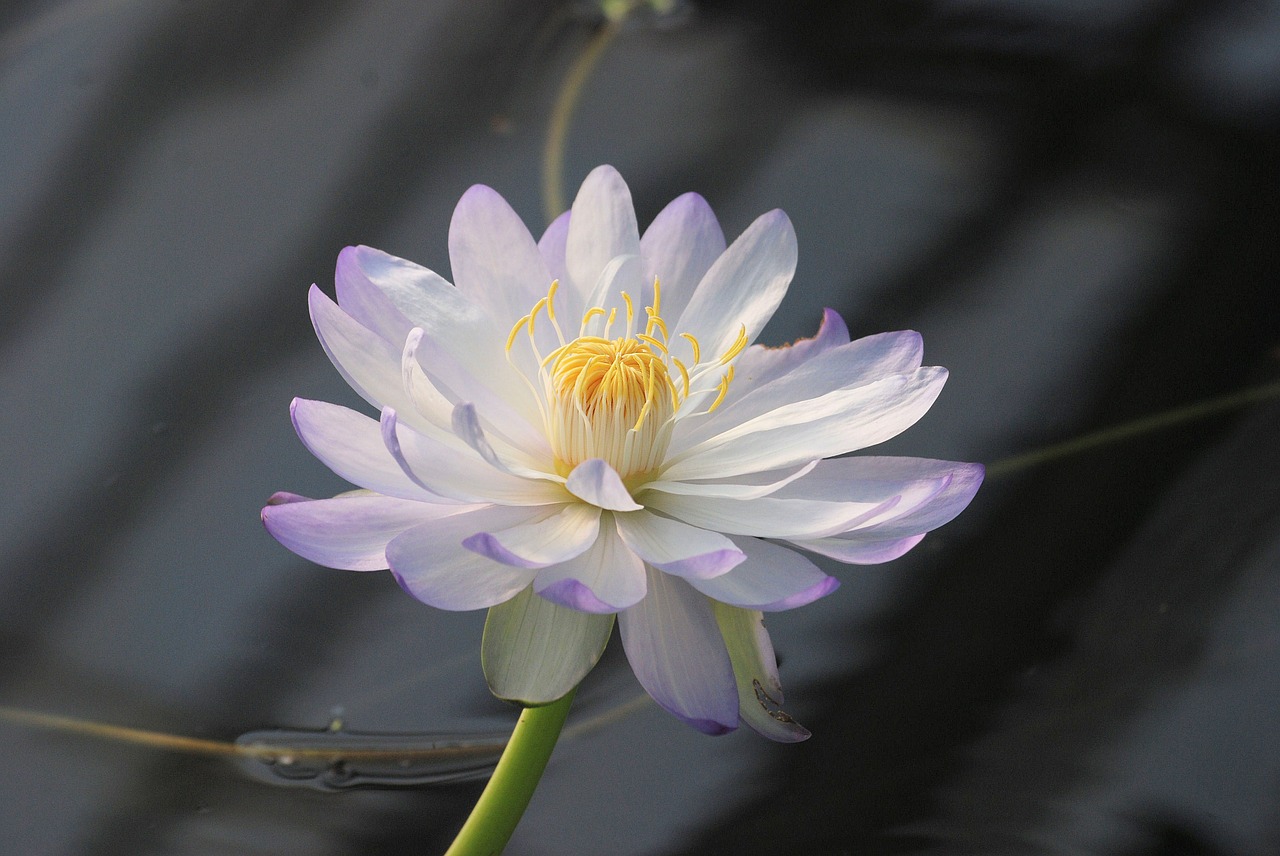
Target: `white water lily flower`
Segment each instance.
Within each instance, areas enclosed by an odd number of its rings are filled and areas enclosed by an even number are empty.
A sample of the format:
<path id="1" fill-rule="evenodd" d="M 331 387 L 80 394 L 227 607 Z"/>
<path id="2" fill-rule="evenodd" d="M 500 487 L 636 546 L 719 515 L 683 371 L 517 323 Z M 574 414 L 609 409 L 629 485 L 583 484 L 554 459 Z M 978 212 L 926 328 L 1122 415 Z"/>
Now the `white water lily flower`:
<path id="1" fill-rule="evenodd" d="M 573 204 L 536 243 L 508 204 L 489 187 L 475 186 L 460 199 L 448 234 L 454 286 L 427 269 L 364 246 L 343 250 L 336 268 L 337 304 L 313 286 L 309 301 L 317 335 L 350 386 L 381 412 L 377 420 L 337 405 L 299 399 L 291 406 L 296 429 L 310 452 L 361 490 L 319 501 L 278 493 L 262 513 L 269 532 L 295 553 L 327 566 L 356 570 L 390 569 L 407 593 L 448 611 L 489 608 L 481 651 L 485 675 L 496 696 L 529 705 L 550 703 L 573 689 L 600 658 L 615 621 L 635 675 L 658 704 L 705 733 L 723 733 L 743 722 L 776 741 L 802 740 L 809 734 L 778 708 L 783 698 L 762 613 L 801 606 L 829 593 L 839 584 L 795 548 L 855 564 L 884 562 L 905 552 L 968 505 L 983 476 L 979 465 L 909 458 L 836 456 L 885 441 L 920 419 L 940 392 L 946 370 L 921 366 L 921 339 L 909 331 L 851 340 L 841 318 L 828 309 L 816 336 L 777 350 L 751 344 L 784 296 L 797 263 L 794 231 L 781 210 L 762 215 L 729 247 L 705 199 L 690 193 L 667 205 L 641 237 L 628 189 L 615 169 L 600 166 L 587 177 Z"/>

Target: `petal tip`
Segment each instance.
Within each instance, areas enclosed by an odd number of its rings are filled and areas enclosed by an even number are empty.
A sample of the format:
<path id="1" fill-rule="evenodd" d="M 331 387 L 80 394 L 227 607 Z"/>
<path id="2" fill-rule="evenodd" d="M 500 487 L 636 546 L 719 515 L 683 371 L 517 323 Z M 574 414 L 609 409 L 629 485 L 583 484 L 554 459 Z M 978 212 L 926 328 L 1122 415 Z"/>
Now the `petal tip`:
<path id="1" fill-rule="evenodd" d="M 576 579 L 568 578 L 554 582 L 543 588 L 535 591 L 538 595 L 551 602 L 581 612 L 600 614 L 609 614 L 618 612 L 619 608 L 601 601 L 586 585 Z"/>

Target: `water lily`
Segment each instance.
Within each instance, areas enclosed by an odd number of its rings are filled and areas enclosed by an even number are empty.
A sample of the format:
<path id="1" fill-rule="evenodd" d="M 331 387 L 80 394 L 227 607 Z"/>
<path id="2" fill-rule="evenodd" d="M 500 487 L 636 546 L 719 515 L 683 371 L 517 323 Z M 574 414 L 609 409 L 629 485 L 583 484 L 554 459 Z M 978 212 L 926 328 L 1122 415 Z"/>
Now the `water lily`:
<path id="1" fill-rule="evenodd" d="M 676 198 L 640 235 L 629 190 L 615 169 L 600 166 L 588 176 L 571 207 L 536 241 L 506 202 L 489 187 L 473 186 L 456 207 L 448 239 L 454 285 L 424 267 L 367 247 L 346 248 L 337 259 L 336 303 L 313 285 L 309 307 L 320 342 L 348 383 L 380 413 L 376 419 L 334 404 L 298 399 L 291 406 L 296 430 L 311 453 L 360 489 L 325 500 L 278 493 L 262 513 L 268 530 L 290 550 L 323 565 L 354 570 L 389 569 L 408 594 L 448 611 L 489 608 L 482 646 L 484 672 L 495 695 L 530 706 L 550 703 L 574 689 L 601 656 L 616 619 L 623 647 L 639 682 L 661 706 L 702 731 L 721 734 L 744 723 L 770 738 L 794 742 L 809 734 L 779 708 L 783 697 L 763 613 L 805 605 L 839 585 L 806 552 L 857 565 L 893 560 L 966 507 L 983 477 L 979 465 L 901 457 L 834 457 L 887 441 L 920 419 L 947 378 L 943 368 L 923 367 L 921 338 L 910 331 L 851 339 L 842 318 L 828 309 L 815 336 L 780 349 L 752 344 L 788 290 L 798 257 L 792 225 L 780 210 L 761 215 L 729 246 L 706 200 L 693 193 Z"/>

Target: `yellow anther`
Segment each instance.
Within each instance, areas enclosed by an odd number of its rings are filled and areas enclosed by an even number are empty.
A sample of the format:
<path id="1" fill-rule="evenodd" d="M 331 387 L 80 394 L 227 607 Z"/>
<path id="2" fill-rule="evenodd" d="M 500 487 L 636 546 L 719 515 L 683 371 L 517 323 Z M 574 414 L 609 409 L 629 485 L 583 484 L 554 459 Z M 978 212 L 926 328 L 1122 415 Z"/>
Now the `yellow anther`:
<path id="1" fill-rule="evenodd" d="M 678 358 L 672 357 L 671 361 L 677 368 L 682 378 L 683 386 L 683 398 L 688 398 L 690 391 L 690 375 L 685 365 Z"/>
<path id="2" fill-rule="evenodd" d="M 700 352 L 700 345 L 696 337 L 691 334 L 683 331 L 680 336 L 688 341 L 692 347 L 693 351 L 693 364 L 696 366 L 701 363 Z"/>
<path id="3" fill-rule="evenodd" d="M 652 314 L 656 316 L 660 315 L 661 309 L 661 288 L 659 278 L 655 276 L 654 283 L 654 296 L 652 310 Z"/>
<path id="4" fill-rule="evenodd" d="M 615 307 L 610 309 L 608 315 L 603 334 L 606 339 L 609 335 L 609 331 L 616 319 L 617 315 L 617 309 Z"/>
<path id="5" fill-rule="evenodd" d="M 554 323 L 556 320 L 553 302 L 560 283 L 558 279 L 554 279 L 549 288 L 545 303 L 549 319 Z"/>
<path id="6" fill-rule="evenodd" d="M 580 334 L 584 333 L 587 326 L 594 317 L 599 316 L 605 316 L 606 310 L 598 306 L 590 308 L 584 315 L 581 323 Z"/>
<path id="7" fill-rule="evenodd" d="M 646 334 L 636 333 L 635 338 L 648 344 L 657 349 L 665 356 L 668 352 L 664 343 L 649 335 Z"/>
<path id="8" fill-rule="evenodd" d="M 509 334 L 506 345 L 506 351 L 509 353 L 520 330 L 524 326 L 530 323 L 530 316 L 526 315 L 519 320 L 513 327 Z"/>
<path id="9" fill-rule="evenodd" d="M 634 314 L 634 307 L 631 299 L 627 292 L 623 291 L 621 296 L 626 305 L 626 313 L 627 321 L 626 334 L 629 338 L 632 334 Z"/>
<path id="10" fill-rule="evenodd" d="M 742 325 L 734 342 L 726 352 L 719 358 L 719 364 L 724 365 L 731 361 L 737 356 L 746 348 L 748 341 L 745 325 Z"/>
<path id="11" fill-rule="evenodd" d="M 535 332 L 535 323 L 537 314 L 547 305 L 547 298 L 543 297 L 534 306 L 528 316 L 528 335 L 532 338 Z"/>
<path id="12" fill-rule="evenodd" d="M 722 378 L 718 385 L 719 392 L 716 398 L 706 412 L 709 413 L 714 412 L 726 397 L 730 383 L 732 379 L 732 368 Z"/>
<path id="13" fill-rule="evenodd" d="M 669 340 L 670 336 L 664 321 L 656 314 L 656 310 L 649 310 L 651 313 L 647 323 L 646 332 L 647 335 L 652 335 L 654 329 L 660 330 L 664 341 Z"/>

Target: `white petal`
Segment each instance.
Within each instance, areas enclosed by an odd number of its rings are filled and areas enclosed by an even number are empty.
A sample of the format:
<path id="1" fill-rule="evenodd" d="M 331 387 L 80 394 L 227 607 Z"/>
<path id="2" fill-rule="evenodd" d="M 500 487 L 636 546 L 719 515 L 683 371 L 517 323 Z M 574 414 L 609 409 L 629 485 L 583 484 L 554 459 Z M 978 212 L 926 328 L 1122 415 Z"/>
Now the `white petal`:
<path id="1" fill-rule="evenodd" d="M 664 571 L 683 577 L 709 577 L 725 573 L 745 559 L 745 554 L 729 539 L 720 533 L 694 527 L 676 520 L 660 517 L 645 510 L 632 513 L 614 515 L 620 536 L 629 548 L 645 561 Z"/>
<path id="2" fill-rule="evenodd" d="M 309 292 L 309 306 L 314 328 L 327 355 L 349 385 L 368 402 L 378 408 L 388 404 L 403 410 L 408 403 L 398 366 L 400 361 L 400 345 L 385 339 L 349 315 L 313 284 Z"/>
<path id="3" fill-rule="evenodd" d="M 857 388 L 889 376 L 906 374 L 920 368 L 923 351 L 921 336 L 913 330 L 865 337 L 842 346 L 830 348 L 797 365 L 788 372 L 754 389 L 741 388 L 737 373 L 729 389 L 733 395 L 716 411 L 699 418 L 682 420 L 673 441 L 673 455 L 702 440 L 790 404 L 815 399 L 837 390 Z"/>
<path id="4" fill-rule="evenodd" d="M 517 526 L 490 532 L 480 532 L 463 541 L 463 547 L 498 562 L 524 568 L 542 568 L 567 561 L 583 553 L 597 540 L 600 521 L 600 509 L 577 502 L 566 505 L 545 516 Z"/>
<path id="5" fill-rule="evenodd" d="M 705 733 L 721 734 L 735 729 L 738 723 L 738 695 L 733 669 L 710 602 L 689 587 L 684 580 L 648 568 L 648 595 L 637 605 L 619 615 L 622 642 L 637 679 L 660 706 Z"/>
<path id="6" fill-rule="evenodd" d="M 543 597 L 567 607 L 586 612 L 611 613 L 627 608 L 644 598 L 646 590 L 643 563 L 622 541 L 610 521 L 602 521 L 598 537 L 589 550 L 566 562 L 539 570 L 534 583 L 534 591 Z"/>
<path id="7" fill-rule="evenodd" d="M 725 640 L 734 671 L 739 693 L 739 713 L 741 721 L 765 737 L 781 742 L 800 742 L 812 735 L 780 708 L 783 698 L 773 647 L 759 611 L 747 610 L 715 602 L 715 615 Z"/>
<path id="8" fill-rule="evenodd" d="M 573 286 L 583 298 L 596 283 L 600 274 L 611 259 L 625 255 L 638 256 L 640 252 L 638 229 L 630 192 L 622 178 L 611 166 L 601 166 L 593 170 L 583 182 L 572 206 L 566 242 L 566 265 Z"/>
<path id="9" fill-rule="evenodd" d="M 449 255 L 455 286 L 472 302 L 484 308 L 499 326 L 508 330 L 546 294 L 552 278 L 527 228 L 507 202 L 494 189 L 477 184 L 466 191 L 455 208 L 449 231 Z"/>
<path id="10" fill-rule="evenodd" d="M 502 456 L 487 436 L 476 406 L 469 401 L 456 405 L 451 415 L 452 427 L 455 435 L 492 467 L 506 473 L 517 474 L 532 478 L 540 478 L 547 475 L 536 468 L 536 455 L 521 454 L 531 448 L 506 447 Z M 549 448 L 541 457 L 550 460 Z"/>
<path id="11" fill-rule="evenodd" d="M 341 251 L 336 264 L 335 281 L 338 303 L 344 310 L 366 327 L 393 344 L 403 341 L 407 333 L 414 325 L 397 305 L 391 294 L 409 293 L 421 282 L 430 281 L 433 287 L 448 287 L 448 283 L 436 274 L 426 269 L 367 246 L 350 246 Z M 377 277 L 381 285 L 375 283 L 371 276 Z"/>
<path id="12" fill-rule="evenodd" d="M 328 499 L 313 500 L 290 496 L 283 502 L 278 501 L 279 493 L 261 512 L 262 519 L 269 533 L 294 553 L 328 567 L 362 571 L 387 569 L 385 551 L 389 541 L 404 531 L 420 523 L 470 510 L 468 506 L 446 506 L 375 495 L 346 495 Z"/>
<path id="13" fill-rule="evenodd" d="M 697 527 L 732 534 L 774 538 L 820 538 L 849 530 L 860 521 L 884 511 L 886 503 L 795 499 L 777 499 L 774 495 L 746 500 L 707 496 L 687 496 L 653 492 L 646 494 L 647 506 Z"/>
<path id="14" fill-rule="evenodd" d="M 567 478 L 565 487 L 569 492 L 583 500 L 601 508 L 617 511 L 634 511 L 643 507 L 635 502 L 619 475 L 608 463 L 601 459 L 590 459 L 580 464 L 572 470 Z"/>
<path id="15" fill-rule="evenodd" d="M 751 346 L 741 356 L 735 365 L 736 371 L 731 392 L 738 395 L 774 380 L 829 349 L 849 344 L 850 337 L 847 325 L 837 312 L 829 308 L 824 311 L 818 332 L 812 337 L 779 347 Z"/>
<path id="16" fill-rule="evenodd" d="M 725 352 L 739 335 L 740 327 L 745 326 L 748 341 L 753 341 L 780 303 L 794 274 L 797 258 L 795 234 L 790 222 L 783 212 L 776 210 L 760 216 L 716 261 L 698 286 L 672 332 L 689 333 L 699 340 L 704 359 L 714 358 Z"/>
<path id="17" fill-rule="evenodd" d="M 874 540 L 858 537 L 861 533 L 856 532 L 849 535 L 839 535 L 827 538 L 790 542 L 796 546 L 845 563 L 862 565 L 883 563 L 897 558 L 909 551 L 924 538 L 924 533 L 898 538 Z"/>
<path id="18" fill-rule="evenodd" d="M 295 398 L 291 405 L 291 414 L 296 431 L 308 450 L 339 476 L 360 487 L 382 494 L 406 499 L 449 504 L 453 502 L 424 489 L 409 478 L 385 447 L 378 422 L 368 417 L 344 407 L 323 402 Z"/>
<path id="19" fill-rule="evenodd" d="M 589 308 L 599 307 L 610 311 L 603 315 L 596 315 L 589 323 L 582 327 L 582 334 L 609 338 L 616 338 L 627 334 L 628 322 L 628 305 L 624 293 L 630 298 L 631 332 L 644 332 L 645 321 L 643 293 L 646 289 L 642 271 L 642 259 L 638 256 L 616 256 L 606 264 L 595 284 L 587 296 L 585 305 Z M 612 313 L 615 317 L 611 324 L 609 317 Z"/>
<path id="20" fill-rule="evenodd" d="M 470 449 L 445 443 L 398 424 L 396 411 L 384 407 L 381 420 L 382 437 L 386 448 L 409 478 L 429 492 L 464 502 L 489 503 L 530 506 L 564 502 L 567 498 L 561 486 L 545 479 L 526 478 L 495 468 Z"/>
<path id="21" fill-rule="evenodd" d="M 689 496 L 707 496 L 738 499 L 751 499 L 769 495 L 811 472 L 819 462 L 811 461 L 801 467 L 739 475 L 726 480 L 691 481 L 683 482 L 660 480 L 644 484 L 642 490 L 658 490 L 666 493 Z"/>
<path id="22" fill-rule="evenodd" d="M 481 655 L 483 669 L 490 688 L 497 697 L 526 706 L 543 705 L 559 699 L 576 687 L 597 662 L 605 648 L 614 624 L 614 616 L 584 613 L 557 605 L 533 594 L 531 588 L 526 588 L 512 599 L 491 608 L 485 624 Z"/>
<path id="23" fill-rule="evenodd" d="M 738 538 L 735 543 L 747 556 L 746 560 L 728 573 L 711 579 L 690 579 L 689 584 L 713 600 L 748 609 L 767 611 L 782 611 L 807 604 L 834 591 L 839 585 L 839 581 L 821 571 L 809 560 L 794 550 L 756 539 Z"/>
<path id="24" fill-rule="evenodd" d="M 664 318 L 678 319 L 687 305 L 697 285 L 726 247 L 724 235 L 714 214 L 704 198 L 695 193 L 687 193 L 672 201 L 657 215 L 640 240 L 641 253 L 644 259 L 645 283 L 651 283 L 657 277 L 662 285 L 660 313 Z"/>
<path id="25" fill-rule="evenodd" d="M 929 408 L 945 384 L 946 370 L 938 367 L 926 367 L 909 374 L 892 376 L 863 386 L 838 390 L 815 399 L 786 405 L 748 421 L 682 452 L 662 474 L 665 480 L 724 478 L 741 473 L 777 469 L 861 449 L 888 440 L 916 422 Z"/>
<path id="26" fill-rule="evenodd" d="M 566 246 L 570 216 L 570 211 L 565 211 L 548 226 L 538 243 L 538 250 L 542 256 L 552 278 L 560 280 L 571 290 L 566 262 Z M 582 311 L 581 307 L 574 306 L 572 311 L 578 314 Z"/>
<path id="27" fill-rule="evenodd" d="M 528 509 L 503 506 L 487 506 L 478 509 L 417 526 L 402 533 L 387 545 L 386 556 L 391 570 L 400 585 L 415 598 L 427 604 L 448 610 L 468 610 L 489 607 L 512 598 L 531 583 L 536 571 L 498 563 L 473 553 L 462 546 L 463 541 L 477 532 L 511 527 L 543 513 L 541 509 Z"/>

